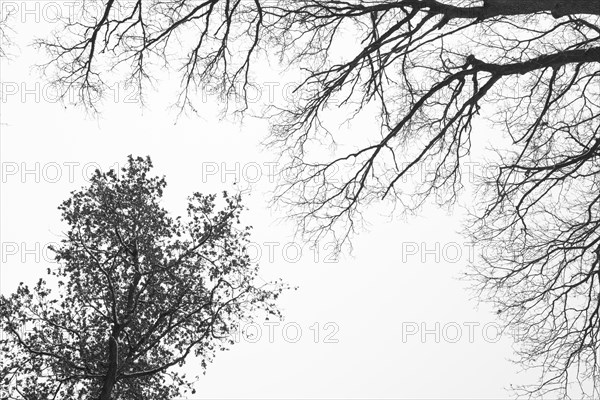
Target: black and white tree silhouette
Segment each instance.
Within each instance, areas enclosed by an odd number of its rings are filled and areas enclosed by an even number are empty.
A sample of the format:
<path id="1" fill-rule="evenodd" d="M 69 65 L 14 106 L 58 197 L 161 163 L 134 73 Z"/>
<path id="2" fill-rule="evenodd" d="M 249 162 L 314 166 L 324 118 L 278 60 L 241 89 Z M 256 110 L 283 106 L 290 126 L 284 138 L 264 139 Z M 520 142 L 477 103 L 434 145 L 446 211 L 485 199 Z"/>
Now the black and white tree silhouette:
<path id="1" fill-rule="evenodd" d="M 541 368 L 540 383 L 524 391 L 533 395 L 579 393 L 592 397 L 600 396 L 600 226 L 600 0 L 429 0 L 365 1 L 155 0 L 143 1 L 103 0 L 100 13 L 66 21 L 54 37 L 37 42 L 50 55 L 45 70 L 66 92 L 75 88 L 81 102 L 94 109 L 94 98 L 108 86 L 106 70 L 126 73 L 125 80 L 144 89 L 161 63 L 181 74 L 181 94 L 175 101 L 182 109 L 192 108 L 196 88 L 218 89 L 224 98 L 246 95 L 258 58 L 274 54 L 283 65 L 304 71 L 293 101 L 273 108 L 269 145 L 281 153 L 285 179 L 274 198 L 289 207 L 302 232 L 312 238 L 333 233 L 342 244 L 363 222 L 362 213 L 368 205 L 384 201 L 403 211 L 413 211 L 430 198 L 442 204 L 452 204 L 463 185 L 464 162 L 470 156 L 472 139 L 485 133 L 472 130 L 479 117 L 496 124 L 505 135 L 497 140 L 507 144 L 488 153 L 498 164 L 496 172 L 481 179 L 469 231 L 484 248 L 504 251 L 488 252 L 472 267 L 482 299 L 494 302 L 509 328 L 520 328 L 520 360 L 524 366 Z M 341 105 L 348 118 L 377 109 L 379 129 L 362 133 L 360 145 L 325 158 L 317 149 L 347 140 L 329 123 L 328 111 Z M 434 171 L 409 185 L 404 181 L 420 168 Z"/>
<path id="2" fill-rule="evenodd" d="M 194 355 L 204 369 L 216 352 L 225 349 L 234 342 L 232 334 L 242 322 L 261 316 L 280 318 L 274 302 L 284 287 L 279 283 L 257 285 L 257 267 L 252 265 L 245 246 L 248 241 L 249 228 L 239 227 L 243 207 L 239 196 L 193 194 L 189 199 L 186 218 L 172 218 L 160 204 L 166 183 L 164 179 L 148 175 L 152 166 L 150 159 L 130 158 L 128 165 L 120 171 L 96 172 L 87 188 L 75 192 L 59 206 L 68 227 L 66 237 L 55 251 L 59 267 L 49 271 L 52 285 L 41 279 L 33 288 L 21 284 L 15 294 L 0 297 L 3 338 L 0 342 L 4 360 L 0 368 L 4 399 L 171 399 L 179 397 L 188 390 L 194 394 L 193 382 L 178 369 Z"/>

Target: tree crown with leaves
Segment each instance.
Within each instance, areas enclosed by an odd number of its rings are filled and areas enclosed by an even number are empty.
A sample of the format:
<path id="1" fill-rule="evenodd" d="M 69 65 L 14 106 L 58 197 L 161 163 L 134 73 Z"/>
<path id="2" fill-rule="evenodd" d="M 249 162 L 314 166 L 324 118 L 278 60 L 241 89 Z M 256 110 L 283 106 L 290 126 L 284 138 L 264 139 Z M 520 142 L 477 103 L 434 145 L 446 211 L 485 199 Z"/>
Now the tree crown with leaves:
<path id="1" fill-rule="evenodd" d="M 3 330 L 2 349 L 6 356 L 1 368 L 3 385 L 8 391 L 5 398 L 26 400 L 58 398 L 141 399 L 171 399 L 193 389 L 193 382 L 180 370 L 190 355 L 195 357 L 205 368 L 216 352 L 234 343 L 233 335 L 241 323 L 259 316 L 280 318 L 274 302 L 284 288 L 280 283 L 257 284 L 260 280 L 246 250 L 250 227 L 240 227 L 241 198 L 224 192 L 221 201 L 214 195 L 193 194 L 189 199 L 186 218 L 172 218 L 160 203 L 166 183 L 164 179 L 148 175 L 152 166 L 150 158 L 131 158 L 122 171 L 96 172 L 89 186 L 73 193 L 60 207 L 64 221 L 69 225 L 66 236 L 55 250 L 58 267 L 49 270 L 52 285 L 41 279 L 33 288 L 21 284 L 13 295 L 0 297 Z"/>

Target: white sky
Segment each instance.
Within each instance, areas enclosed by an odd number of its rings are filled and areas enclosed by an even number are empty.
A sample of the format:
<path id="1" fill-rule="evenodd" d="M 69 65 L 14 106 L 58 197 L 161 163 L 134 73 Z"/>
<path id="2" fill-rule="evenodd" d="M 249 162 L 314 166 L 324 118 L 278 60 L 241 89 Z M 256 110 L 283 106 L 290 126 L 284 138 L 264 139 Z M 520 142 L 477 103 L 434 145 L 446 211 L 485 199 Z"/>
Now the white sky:
<path id="1" fill-rule="evenodd" d="M 43 253 L 27 254 L 26 250 L 60 240 L 61 226 L 57 206 L 73 190 L 86 184 L 85 174 L 99 165 L 104 169 L 123 164 L 128 154 L 153 157 L 156 174 L 165 174 L 168 184 L 164 205 L 175 213 L 183 212 L 186 196 L 194 191 L 216 192 L 237 187 L 251 188 L 245 222 L 255 227 L 253 237 L 265 279 L 280 278 L 301 289 L 287 294 L 281 301 L 286 320 L 274 329 L 273 344 L 264 325 L 261 338 L 255 343 L 243 339 L 228 352 L 218 354 L 197 386 L 198 398 L 455 398 L 497 399 L 510 397 L 505 388 L 522 380 L 508 359 L 512 354 L 509 338 L 496 339 L 493 314 L 483 307 L 479 311 L 465 289 L 466 283 L 457 280 L 467 263 L 470 249 L 458 234 L 461 218 L 428 206 L 419 217 L 390 221 L 371 209 L 371 230 L 353 239 L 355 253 L 332 263 L 325 261 L 331 250 L 327 243 L 319 243 L 317 257 L 308 245 L 293 239 L 294 224 L 277 221 L 282 215 L 269 209 L 267 191 L 273 188 L 267 163 L 276 157 L 262 150 L 258 142 L 267 134 L 267 123 L 249 118 L 241 124 L 216 118 L 214 105 L 204 104 L 200 116 L 182 116 L 175 125 L 175 111 L 166 109 L 173 99 L 169 85 L 160 93 L 150 93 L 145 110 L 125 100 L 129 89 L 119 88 L 117 101 L 106 101 L 100 119 L 92 118 L 79 108 L 65 107 L 53 101 L 52 89 L 29 67 L 44 56 L 26 45 L 33 36 L 43 35 L 47 27 L 33 15 L 18 19 L 14 27 L 20 48 L 15 50 L 12 62 L 2 61 L 1 137 L 2 188 L 1 192 L 2 294 L 12 291 L 20 281 L 33 282 L 43 275 L 48 262 Z M 295 325 L 303 332 L 297 343 L 285 340 L 282 330 L 285 323 L 293 324 L 287 333 L 293 337 Z M 200 372 L 199 361 L 190 358 L 186 367 L 193 372 Z M 338 329 L 332 338 L 338 343 L 324 343 L 333 326 Z M 349 128 L 356 133 L 368 127 L 359 122 Z M 319 323 L 318 344 L 310 326 Z M 304 247 L 299 261 L 294 262 L 297 247 Z M 222 176 L 223 167 L 231 171 L 238 165 L 239 171 Z M 482 136 L 492 132 L 484 126 L 477 127 Z M 402 340 L 410 327 L 420 330 Z M 432 331 L 422 339 L 422 327 Z M 423 248 L 434 249 L 434 253 L 422 253 Z M 268 241 L 275 250 L 270 258 Z M 23 175 L 24 168 L 35 172 Z M 284 95 L 276 90 L 277 99 Z"/>

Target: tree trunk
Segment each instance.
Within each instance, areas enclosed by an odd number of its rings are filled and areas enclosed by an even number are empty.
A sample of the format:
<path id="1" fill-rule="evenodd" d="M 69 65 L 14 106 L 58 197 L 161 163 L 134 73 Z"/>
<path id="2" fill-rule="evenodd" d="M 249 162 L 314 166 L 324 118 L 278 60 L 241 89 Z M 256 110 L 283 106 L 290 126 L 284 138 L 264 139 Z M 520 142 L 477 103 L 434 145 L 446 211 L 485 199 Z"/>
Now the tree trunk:
<path id="1" fill-rule="evenodd" d="M 112 391 L 114 386 L 116 382 L 118 363 L 118 344 L 114 334 L 113 336 L 110 337 L 108 342 L 109 348 L 108 370 L 105 377 L 104 384 L 100 396 L 100 400 L 110 400 Z"/>

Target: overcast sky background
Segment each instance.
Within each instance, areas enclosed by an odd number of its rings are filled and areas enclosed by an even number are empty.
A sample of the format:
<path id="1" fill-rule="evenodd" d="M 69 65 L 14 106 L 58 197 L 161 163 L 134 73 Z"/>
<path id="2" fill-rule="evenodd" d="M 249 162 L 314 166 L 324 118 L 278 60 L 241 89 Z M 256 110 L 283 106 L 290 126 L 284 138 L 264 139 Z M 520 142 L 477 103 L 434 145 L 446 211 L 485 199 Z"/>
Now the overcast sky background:
<path id="1" fill-rule="evenodd" d="M 165 73 L 162 80 L 170 82 L 149 93 L 143 110 L 131 88 L 115 86 L 112 99 L 104 102 L 100 117 L 89 116 L 84 110 L 56 103 L 55 89 L 29 67 L 45 58 L 28 44 L 34 36 L 43 36 L 53 25 L 44 21 L 44 7 L 26 15 L 21 8 L 13 24 L 17 44 L 11 61 L 1 60 L 0 78 L 2 82 L 0 152 L 2 170 L 1 217 L 2 266 L 0 288 L 3 294 L 11 292 L 20 281 L 32 283 L 43 277 L 50 261 L 43 247 L 60 240 L 62 225 L 57 207 L 72 191 L 88 183 L 86 179 L 98 166 L 104 170 L 125 164 L 127 155 L 152 156 L 156 174 L 166 176 L 165 208 L 182 215 L 189 193 L 247 189 L 245 223 L 254 227 L 252 252 L 265 280 L 279 278 L 300 289 L 286 294 L 280 303 L 286 320 L 272 328 L 272 338 L 266 325 L 261 327 L 261 338 L 242 338 L 229 352 L 219 353 L 197 384 L 197 398 L 462 398 L 494 399 L 510 397 L 505 387 L 526 380 L 508 360 L 512 355 L 510 338 L 497 338 L 494 314 L 486 307 L 478 307 L 460 279 L 473 249 L 460 234 L 461 210 L 455 207 L 453 214 L 429 205 L 416 217 L 391 220 L 376 209 L 368 210 L 370 228 L 353 239 L 354 253 L 334 261 L 330 242 L 316 243 L 317 252 L 299 238 L 294 238 L 294 223 L 279 221 L 283 214 L 270 208 L 268 191 L 273 189 L 276 156 L 263 149 L 259 143 L 268 133 L 267 122 L 250 117 L 240 122 L 218 119 L 216 99 L 208 95 L 197 116 L 178 116 L 170 107 L 178 81 Z M 256 102 L 282 101 L 286 92 L 265 68 L 263 93 Z M 343 129 L 356 133 L 372 128 L 367 118 Z M 200 372 L 199 360 L 189 359 L 185 368 L 194 373 Z M 482 137 L 497 135 L 488 126 L 475 126 Z"/>

